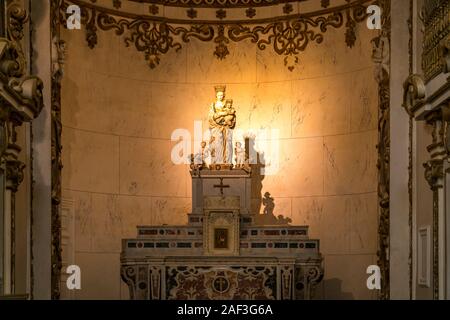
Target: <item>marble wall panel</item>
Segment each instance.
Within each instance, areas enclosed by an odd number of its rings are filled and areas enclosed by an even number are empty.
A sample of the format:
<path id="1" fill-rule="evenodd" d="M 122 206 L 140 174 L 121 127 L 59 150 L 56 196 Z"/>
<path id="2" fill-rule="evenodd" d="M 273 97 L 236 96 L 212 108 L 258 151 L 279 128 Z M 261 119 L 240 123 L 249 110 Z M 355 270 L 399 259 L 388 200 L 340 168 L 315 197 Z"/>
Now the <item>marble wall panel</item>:
<path id="1" fill-rule="evenodd" d="M 367 267 L 370 265 L 376 264 L 376 255 L 326 255 L 324 258 L 325 269 L 324 286 L 324 299 L 341 300 L 345 300 L 376 299 L 376 290 L 368 290 L 366 283 L 368 275 L 366 273 Z"/>
<path id="2" fill-rule="evenodd" d="M 375 254 L 377 249 L 377 227 L 378 223 L 377 204 L 377 197 L 375 193 L 357 195 L 316 197 L 293 198 L 292 203 L 292 216 L 293 224 L 306 225 L 310 225 L 310 237 L 321 239 L 321 251 L 325 254 Z"/>
<path id="3" fill-rule="evenodd" d="M 351 195 L 350 218 L 351 227 L 350 232 L 350 252 L 353 254 L 372 254 L 376 253 L 378 245 L 378 236 L 377 232 L 378 220 L 378 196 L 376 192 L 352 196 Z"/>
<path id="4" fill-rule="evenodd" d="M 62 143 L 64 147 L 64 151 L 61 157 L 65 168 L 62 172 L 62 176 L 64 187 L 69 189 L 87 191 L 109 193 L 118 193 L 119 187 L 119 137 L 115 136 L 101 134 L 64 127 L 62 138 Z"/>
<path id="5" fill-rule="evenodd" d="M 137 233 L 137 226 L 142 225 L 150 225 L 152 221 L 152 197 L 131 196 L 127 196 L 119 195 L 117 198 L 117 214 L 121 219 L 121 238 L 132 238 L 136 237 Z"/>
<path id="6" fill-rule="evenodd" d="M 151 113 L 152 107 L 151 103 L 152 85 L 150 82 L 136 80 L 120 77 L 111 77 L 108 79 L 109 91 L 108 93 L 110 102 L 106 111 L 105 118 L 111 118 L 112 123 L 111 132 L 117 135 L 125 136 L 144 137 L 151 137 L 152 131 L 152 120 Z"/>
<path id="7" fill-rule="evenodd" d="M 170 141 L 136 138 L 120 137 L 120 194 L 139 195 L 168 196 L 186 196 L 187 192 L 186 187 L 185 175 L 186 165 L 174 165 L 171 160 L 171 152 L 174 144 Z"/>
<path id="8" fill-rule="evenodd" d="M 294 98 L 292 114 L 292 126 L 293 136 L 299 137 L 344 134 L 349 133 L 350 129 L 350 109 L 353 92 L 353 73 L 348 73 L 335 76 L 297 81 L 294 82 Z"/>
<path id="9" fill-rule="evenodd" d="M 65 88 L 62 97 L 62 104 L 64 107 L 61 113 L 63 124 L 70 127 L 80 129 L 90 130 L 103 133 L 111 133 L 113 128 L 113 119 L 111 115 L 109 106 L 111 102 L 110 97 L 109 76 L 101 73 L 80 69 L 80 71 L 72 72 L 66 72 L 61 85 Z"/>
<path id="10" fill-rule="evenodd" d="M 81 30 L 69 30 L 61 27 L 61 38 L 67 43 L 67 53 L 65 57 L 66 60 L 64 66 L 67 71 L 72 70 L 76 72 L 80 70 L 94 70 L 99 73 L 110 74 L 115 74 L 120 60 L 119 46 L 124 46 L 121 39 L 113 34 L 113 32 L 97 32 L 98 40 L 95 49 L 90 49 L 87 44 L 86 39 L 86 32 L 83 26 Z"/>
<path id="11" fill-rule="evenodd" d="M 174 84 L 162 83 L 152 83 L 152 100 L 150 113 L 151 117 L 152 137 L 160 139 L 170 140 L 173 131 L 177 129 L 187 129 L 193 140 L 194 128 L 194 121 L 203 121 L 203 131 L 208 129 L 207 121 L 210 104 L 214 101 L 215 93 L 213 85 Z"/>
<path id="12" fill-rule="evenodd" d="M 62 120 L 65 125 L 75 128 L 110 134 L 130 136 L 147 137 L 151 137 L 151 107 L 150 102 L 152 87 L 151 83 L 142 81 L 106 75 L 92 71 L 82 71 L 82 77 L 71 78 L 73 74 L 66 74 L 64 78 L 63 87 L 67 87 L 67 94 L 62 95 L 62 102 L 65 107 L 62 112 Z"/>
<path id="13" fill-rule="evenodd" d="M 213 42 L 203 42 L 193 39 L 186 46 L 188 51 L 187 56 L 187 81 L 190 83 L 230 83 L 256 82 L 256 46 L 249 41 L 243 41 L 239 43 L 231 42 L 228 45 L 229 54 L 222 60 L 217 59 L 214 55 L 215 48 L 217 44 Z"/>
<path id="14" fill-rule="evenodd" d="M 292 213 L 291 217 L 293 225 L 305 225 L 309 226 L 309 237 L 315 239 L 322 239 L 323 231 L 322 224 L 323 226 L 324 212 L 324 202 L 322 197 L 304 197 L 300 198 L 292 198 Z M 323 248 L 323 243 L 321 243 L 321 251 Z"/>
<path id="15" fill-rule="evenodd" d="M 353 73 L 352 83 L 350 110 L 350 126 L 351 132 L 358 132 L 377 129 L 378 119 L 378 86 L 375 80 L 373 67 Z"/>
<path id="16" fill-rule="evenodd" d="M 63 192 L 64 197 L 72 200 L 74 204 L 75 224 L 75 251 L 86 252 L 120 252 L 121 248 L 121 238 L 131 238 L 137 235 L 136 225 L 151 225 L 151 206 L 152 202 L 150 197 L 120 196 L 121 195 L 81 192 L 64 189 Z"/>
<path id="17" fill-rule="evenodd" d="M 262 189 L 282 197 L 322 195 L 324 188 L 323 176 L 324 172 L 323 147 L 323 138 L 294 139 L 280 140 L 278 160 L 279 168 L 276 174 L 264 176 L 262 182 Z M 276 158 L 272 160 L 274 166 Z"/>
<path id="18" fill-rule="evenodd" d="M 89 253 L 79 252 L 75 254 L 75 264 L 81 268 L 82 279 L 81 290 L 75 290 L 75 299 L 80 300 L 115 300 L 120 299 L 120 287 L 121 283 L 120 272 L 120 253 Z"/>
<path id="19" fill-rule="evenodd" d="M 330 195 L 337 195 L 372 192 L 376 191 L 377 185 L 376 151 L 377 131 L 366 132 L 348 135 L 330 136 L 324 138 L 324 178 L 325 194 Z"/>
<path id="20" fill-rule="evenodd" d="M 188 218 L 187 213 L 191 212 L 191 199 L 179 197 L 180 198 L 166 197 L 152 197 L 152 214 L 151 225 L 160 225 L 164 224 L 173 225 L 186 225 Z"/>

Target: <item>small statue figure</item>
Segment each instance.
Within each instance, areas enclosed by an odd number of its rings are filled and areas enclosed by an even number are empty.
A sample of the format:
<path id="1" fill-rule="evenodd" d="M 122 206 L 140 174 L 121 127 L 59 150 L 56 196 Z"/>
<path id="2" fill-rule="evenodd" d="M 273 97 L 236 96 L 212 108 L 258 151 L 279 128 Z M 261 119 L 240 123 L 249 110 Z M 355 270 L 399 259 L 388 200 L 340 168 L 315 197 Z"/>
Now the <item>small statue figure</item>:
<path id="1" fill-rule="evenodd" d="M 191 170 L 194 170 L 196 166 L 195 163 L 195 156 L 192 152 L 189 157 L 189 161 Z"/>
<path id="2" fill-rule="evenodd" d="M 223 125 L 233 129 L 235 127 L 236 119 L 236 111 L 233 107 L 233 100 L 231 99 L 227 99 L 224 107 L 220 114 L 223 114 L 223 121 L 222 119 Z"/>
<path id="3" fill-rule="evenodd" d="M 216 96 L 216 101 L 211 104 L 208 118 L 210 133 L 214 139 L 213 143 L 210 143 L 211 147 L 211 160 L 212 164 L 232 164 L 232 154 L 233 150 L 232 141 L 233 130 L 236 124 L 236 112 L 233 106 L 233 102 L 231 99 L 225 100 L 225 86 L 215 86 Z"/>
<path id="4" fill-rule="evenodd" d="M 275 205 L 274 202 L 274 198 L 272 197 L 271 196 L 269 192 L 265 192 L 264 197 L 262 200 L 264 207 L 263 213 L 267 215 L 273 215 Z"/>
<path id="5" fill-rule="evenodd" d="M 236 166 L 239 167 L 243 167 L 245 164 L 245 148 L 243 148 L 241 142 L 236 142 L 235 145 L 235 154 Z"/>

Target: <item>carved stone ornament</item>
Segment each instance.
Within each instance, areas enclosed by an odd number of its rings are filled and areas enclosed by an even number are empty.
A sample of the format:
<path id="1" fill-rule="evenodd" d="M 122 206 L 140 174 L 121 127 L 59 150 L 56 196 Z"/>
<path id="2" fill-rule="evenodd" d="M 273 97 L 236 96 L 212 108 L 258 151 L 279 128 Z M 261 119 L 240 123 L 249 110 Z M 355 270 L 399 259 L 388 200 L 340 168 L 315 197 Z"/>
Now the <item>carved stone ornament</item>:
<path id="1" fill-rule="evenodd" d="M 378 115 L 378 159 L 377 163 L 378 173 L 378 189 L 379 217 L 378 234 L 379 242 L 377 256 L 378 256 L 377 263 L 381 270 L 381 290 L 379 294 L 379 298 L 385 300 L 389 299 L 390 294 L 389 285 L 389 272 L 390 264 L 389 259 L 390 209 L 390 52 L 391 30 L 391 16 L 390 12 L 391 0 L 383 0 L 376 3 L 381 7 L 383 13 L 382 18 L 382 29 L 379 35 L 372 40 L 373 49 L 372 59 L 375 65 L 375 78 L 378 84 Z"/>
<path id="2" fill-rule="evenodd" d="M 11 218 L 9 227 L 11 232 L 10 275 L 10 293 L 15 293 L 15 235 L 15 195 L 24 177 L 25 164 L 19 160 L 21 149 L 17 142 L 17 135 L 16 128 L 21 126 L 25 122 L 29 122 L 38 116 L 43 107 L 43 83 L 39 78 L 28 74 L 28 63 L 22 47 L 24 40 L 24 28 L 29 20 L 28 12 L 23 8 L 24 2 L 17 0 L 7 0 L 1 2 L 0 16 L 1 25 L 0 48 L 0 143 L 0 151 L 1 165 L 6 177 L 6 188 L 12 192 L 8 199 L 9 203 L 5 210 L 9 210 Z M 31 267 L 30 276 L 30 292 L 33 292 L 33 271 Z"/>
<path id="3" fill-rule="evenodd" d="M 67 7 L 71 4 L 75 4 L 81 7 L 81 23 L 85 26 L 87 43 L 90 48 L 94 48 L 97 44 L 97 30 L 109 31 L 114 30 L 116 35 L 123 36 L 126 46 L 133 45 L 139 52 L 143 52 L 149 67 L 153 69 L 160 63 L 161 56 L 173 49 L 177 51 L 181 49 L 183 43 L 187 43 L 193 39 L 207 42 L 212 41 L 217 44 L 214 54 L 218 59 L 223 59 L 230 53 L 227 45 L 230 41 L 237 42 L 249 40 L 261 50 L 272 47 L 276 54 L 285 56 L 284 60 L 287 67 L 291 72 L 298 61 L 298 55 L 307 48 L 310 43 L 322 44 L 326 31 L 330 28 L 346 27 L 345 41 L 349 47 L 353 47 L 356 40 L 356 26 L 367 18 L 366 8 L 374 0 L 347 0 L 346 4 L 316 11 L 318 12 L 293 14 L 267 19 L 254 19 L 254 11 L 247 9 L 244 14 L 246 20 L 227 20 L 226 11 L 222 8 L 217 11 L 217 20 L 196 20 L 197 12 L 192 7 L 187 11 L 189 19 L 183 20 L 169 18 L 162 16 L 140 15 L 104 7 L 80 0 L 64 0 L 61 10 L 61 22 L 65 27 L 68 14 Z M 207 1 L 205 3 L 224 3 L 228 1 Z M 288 63 L 288 57 L 294 57 L 292 64 Z M 187 6 L 194 1 L 185 1 Z M 234 3 L 238 0 L 229 0 Z"/>
<path id="4" fill-rule="evenodd" d="M 423 165 L 425 169 L 425 178 L 429 185 L 432 190 L 434 190 L 440 187 L 442 187 L 442 180 L 444 176 L 443 168 L 443 164 L 442 160 L 431 160 L 427 162 L 423 164 Z"/>
<path id="5" fill-rule="evenodd" d="M 426 95 L 426 90 L 425 83 L 421 75 L 417 74 L 413 74 L 408 77 L 403 86 L 404 88 L 403 105 L 402 105 L 410 116 L 413 116 L 413 110 L 416 105 L 420 102 L 422 102 Z"/>

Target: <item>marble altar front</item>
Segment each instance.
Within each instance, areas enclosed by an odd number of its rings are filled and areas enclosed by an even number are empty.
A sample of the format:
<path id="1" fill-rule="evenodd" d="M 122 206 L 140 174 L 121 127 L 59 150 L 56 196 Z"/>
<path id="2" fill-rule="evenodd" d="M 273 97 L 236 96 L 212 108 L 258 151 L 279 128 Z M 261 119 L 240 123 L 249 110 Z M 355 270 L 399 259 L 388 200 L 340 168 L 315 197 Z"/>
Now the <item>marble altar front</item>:
<path id="1" fill-rule="evenodd" d="M 309 239 L 307 226 L 293 226 L 286 224 L 258 224 L 266 214 L 255 214 L 250 211 L 251 173 L 242 169 L 220 170 L 205 169 L 200 171 L 191 171 L 193 189 L 192 204 L 192 212 L 188 214 L 188 224 L 181 226 L 137 226 L 137 238 L 122 240 L 121 273 L 123 281 L 129 286 L 131 299 L 309 299 L 313 297 L 313 289 L 321 280 L 323 275 L 321 255 L 319 251 L 319 240 Z"/>

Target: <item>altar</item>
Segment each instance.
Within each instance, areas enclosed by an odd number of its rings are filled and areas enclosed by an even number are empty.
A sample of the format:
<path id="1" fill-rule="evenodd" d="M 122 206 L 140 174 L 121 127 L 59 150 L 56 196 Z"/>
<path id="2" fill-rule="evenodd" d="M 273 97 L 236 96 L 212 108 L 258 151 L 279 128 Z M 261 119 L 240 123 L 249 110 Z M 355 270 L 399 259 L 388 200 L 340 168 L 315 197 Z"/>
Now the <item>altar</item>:
<path id="1" fill-rule="evenodd" d="M 162 225 L 158 226 L 138 226 L 136 239 L 122 239 L 121 266 L 121 278 L 128 285 L 131 299 L 222 299 L 245 300 L 286 299 L 313 299 L 314 289 L 323 278 L 322 259 L 319 249 L 319 240 L 308 238 L 308 226 L 293 226 L 289 224 L 290 220 L 273 214 L 273 199 L 267 191 L 262 201 L 265 205 L 264 213 L 251 211 L 252 182 L 255 172 L 254 166 L 250 164 L 248 155 L 249 145 L 245 145 L 245 154 L 240 161 L 236 154 L 236 162 L 232 163 L 232 153 L 229 149 L 232 131 L 211 143 L 213 158 L 208 165 L 205 160 L 206 143 L 202 143 L 201 154 L 191 156 L 190 172 L 192 184 L 192 210 L 187 215 L 187 224 L 179 226 Z M 216 110 L 213 105 L 210 119 L 220 125 L 225 125 L 216 114 Z M 228 129 L 234 127 L 234 123 L 229 122 Z M 217 94 L 218 100 L 223 99 L 223 95 Z M 216 124 L 211 124 L 211 128 L 216 128 Z"/>

